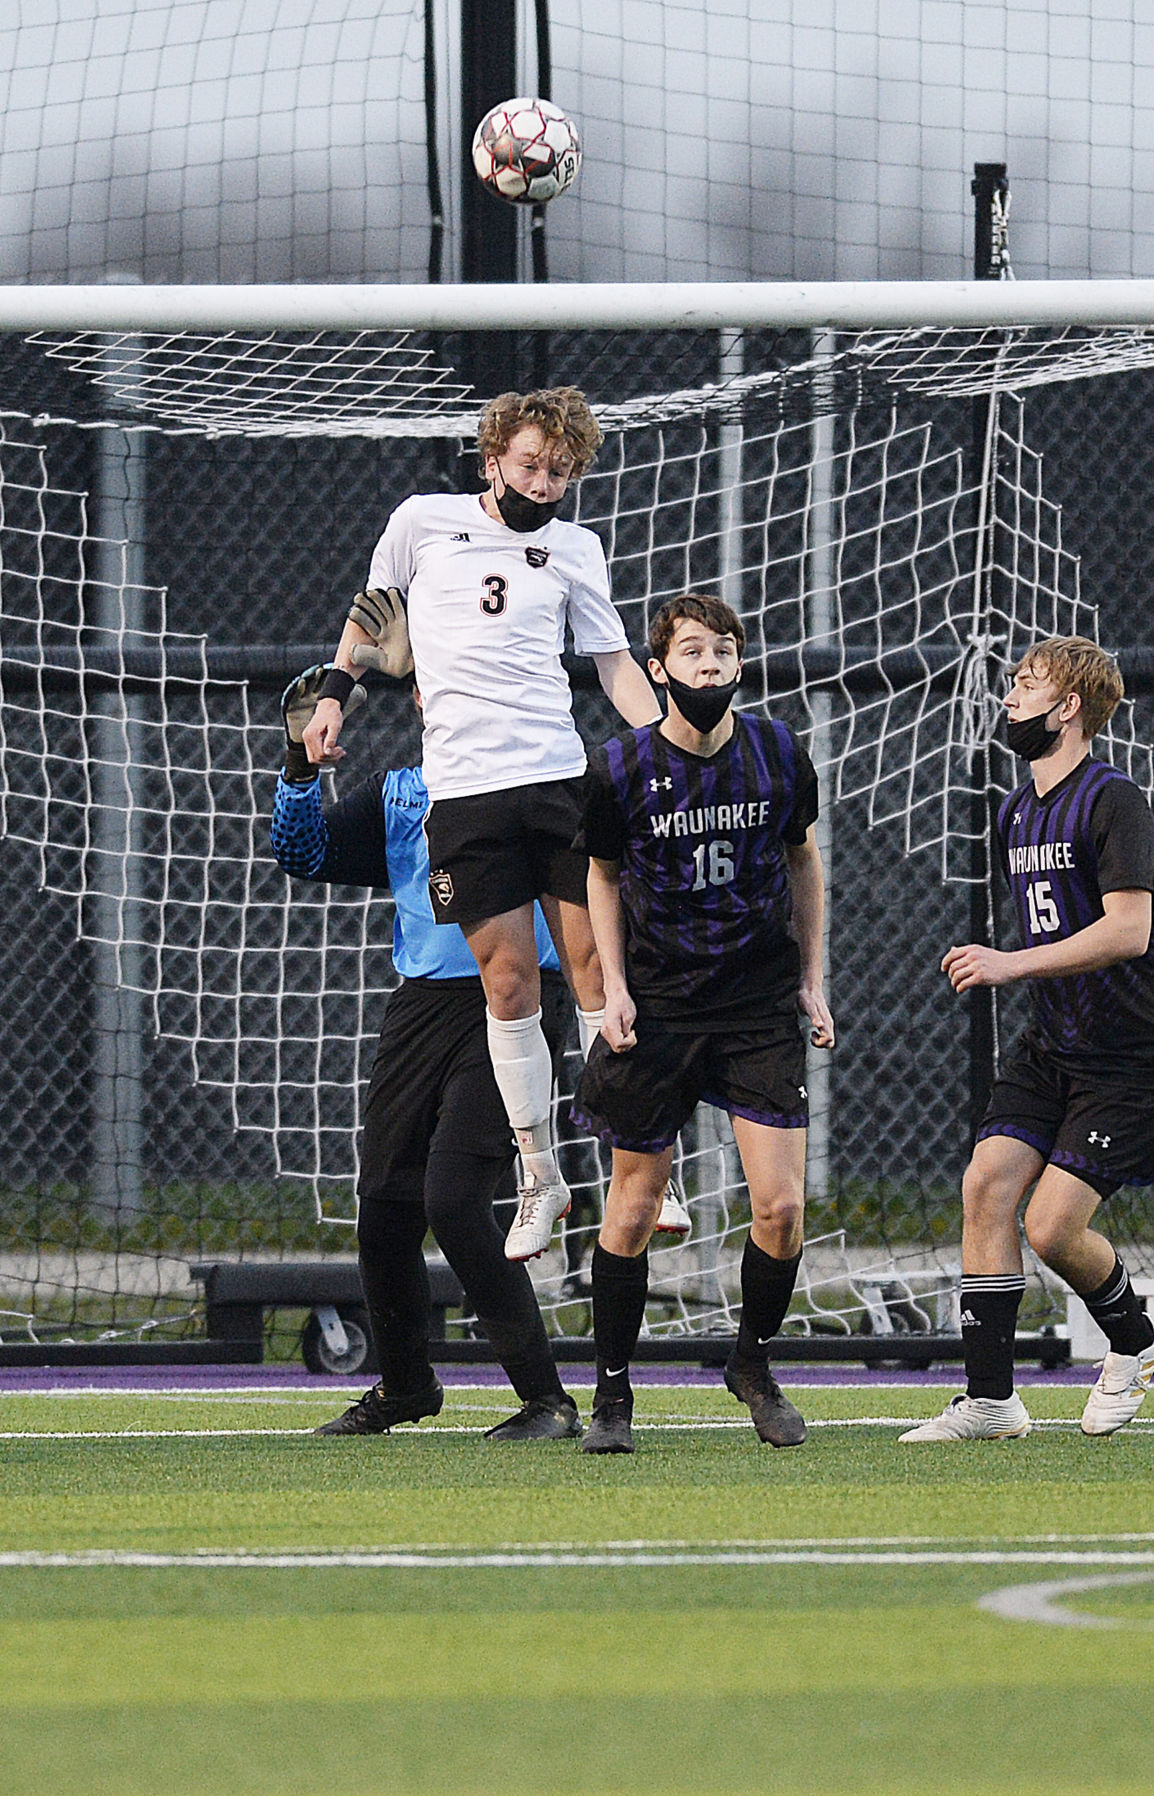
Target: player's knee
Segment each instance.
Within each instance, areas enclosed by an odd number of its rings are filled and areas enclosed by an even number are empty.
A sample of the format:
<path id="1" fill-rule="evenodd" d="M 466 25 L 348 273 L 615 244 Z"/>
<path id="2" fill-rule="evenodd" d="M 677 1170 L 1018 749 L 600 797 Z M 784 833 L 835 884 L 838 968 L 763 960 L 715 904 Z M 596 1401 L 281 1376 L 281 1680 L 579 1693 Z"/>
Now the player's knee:
<path id="1" fill-rule="evenodd" d="M 483 980 L 489 1009 L 495 1017 L 511 1020 L 532 1015 L 539 1005 L 539 997 L 536 964 L 524 964 L 519 957 L 502 956 L 491 959 L 483 968 Z"/>
<path id="2" fill-rule="evenodd" d="M 778 1257 L 789 1257 L 796 1249 L 794 1243 L 800 1243 L 804 1227 L 804 1198 L 791 1188 L 770 1194 L 756 1207 L 755 1214 L 759 1244 L 768 1243 L 766 1250 Z"/>
<path id="3" fill-rule="evenodd" d="M 1016 1207 L 1019 1194 L 1015 1186 L 995 1170 L 972 1162 L 963 1177 L 962 1188 L 963 1210 L 966 1218 L 978 1224 L 999 1219 Z"/>
<path id="4" fill-rule="evenodd" d="M 1042 1262 L 1053 1269 L 1059 1270 L 1069 1261 L 1074 1238 L 1085 1231 L 1073 1227 L 1068 1219 L 1055 1212 L 1027 1212 L 1024 1223 L 1026 1238 L 1031 1248 Z"/>

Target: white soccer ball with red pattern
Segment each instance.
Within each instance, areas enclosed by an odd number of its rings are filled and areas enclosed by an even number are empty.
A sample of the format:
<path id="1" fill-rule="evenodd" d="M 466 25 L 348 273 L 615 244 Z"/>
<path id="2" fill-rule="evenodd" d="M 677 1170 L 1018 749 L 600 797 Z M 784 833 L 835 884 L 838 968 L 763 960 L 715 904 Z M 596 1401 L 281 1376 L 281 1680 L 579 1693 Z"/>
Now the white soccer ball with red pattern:
<path id="1" fill-rule="evenodd" d="M 575 125 L 561 109 L 550 102 L 536 98 L 518 97 L 495 106 L 479 123 L 472 142 L 472 158 L 477 175 L 492 194 L 511 203 L 534 204 L 552 200 L 572 185 L 581 165 L 580 141 Z"/>

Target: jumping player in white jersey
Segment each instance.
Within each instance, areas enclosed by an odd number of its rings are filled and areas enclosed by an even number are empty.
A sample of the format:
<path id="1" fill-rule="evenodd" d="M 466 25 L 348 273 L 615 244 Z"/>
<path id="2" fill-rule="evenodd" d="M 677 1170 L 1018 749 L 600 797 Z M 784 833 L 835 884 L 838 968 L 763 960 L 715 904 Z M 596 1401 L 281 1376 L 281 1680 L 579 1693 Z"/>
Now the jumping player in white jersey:
<path id="1" fill-rule="evenodd" d="M 639 726 L 658 717 L 659 707 L 613 608 L 603 548 L 594 532 L 555 517 L 570 481 L 586 472 L 601 441 L 600 428 L 576 388 L 498 396 L 482 413 L 478 443 L 487 490 L 479 495 L 414 495 L 393 512 L 371 558 L 368 593 L 353 604 L 335 655 L 336 670 L 303 740 L 311 762 L 330 765 L 340 759 L 341 707 L 359 666 L 385 665 L 407 624 L 396 594 L 405 594 L 408 637 L 424 705 L 423 771 L 432 804 L 427 823 L 433 908 L 438 921 L 459 924 L 477 961 L 487 1000 L 489 1043 L 494 1072 L 520 1152 L 524 1180 L 505 1251 L 510 1259 L 529 1259 L 543 1252 L 570 1199 L 554 1157 L 549 1119 L 553 1073 L 540 1019 L 540 982 L 532 903 L 540 900 L 576 1003 L 585 1051 L 601 1029 L 605 997 L 586 905 L 586 859 L 571 846 L 579 825 L 585 752 L 572 717 L 570 689 L 561 658 L 568 623 L 576 652 L 593 658 L 603 689 L 626 722 Z"/>
<path id="2" fill-rule="evenodd" d="M 1040 641 L 1019 662 L 1006 700 L 1008 745 L 1031 766 L 1031 777 L 1003 801 L 997 822 L 1002 861 L 1026 947 L 1008 952 L 977 944 L 950 947 L 941 964 L 956 992 L 1028 980 L 1032 1015 L 1024 1037 L 1001 1065 L 963 1182 L 962 1325 L 967 1387 L 941 1414 L 901 1435 L 903 1442 L 935 1442 L 1022 1437 L 1031 1420 L 1014 1386 L 1015 1321 L 1025 1286 L 1017 1210 L 1033 1186 L 1024 1216 L 1026 1236 L 1039 1258 L 1079 1294 L 1109 1342 L 1100 1377 L 1087 1398 L 1080 1426 L 1087 1435 L 1111 1434 L 1134 1417 L 1154 1376 L 1154 1329 L 1114 1248 L 1092 1224 L 1100 1205 L 1122 1185 L 1154 1182 L 1154 950 L 1151 946 L 1151 893 L 1154 888 L 1154 818 L 1141 792 L 1119 769 L 1090 756 L 1091 742 L 1123 699 L 1123 682 L 1113 658 L 1084 637 Z"/>

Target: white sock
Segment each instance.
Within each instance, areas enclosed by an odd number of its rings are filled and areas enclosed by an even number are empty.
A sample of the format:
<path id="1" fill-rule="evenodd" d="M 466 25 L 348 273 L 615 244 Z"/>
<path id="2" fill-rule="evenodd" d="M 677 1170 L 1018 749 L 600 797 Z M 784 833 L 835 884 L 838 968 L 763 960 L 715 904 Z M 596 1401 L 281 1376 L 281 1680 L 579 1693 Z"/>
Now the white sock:
<path id="1" fill-rule="evenodd" d="M 499 1019 L 487 1011 L 487 1038 L 494 1074 L 519 1149 L 525 1173 L 545 1182 L 555 1182 L 559 1175 L 551 1144 L 550 1113 L 553 1080 L 551 1059 L 541 1026 L 540 1008 L 531 1017 L 507 1020 Z"/>
<path id="2" fill-rule="evenodd" d="M 575 1007 L 579 1032 L 580 1046 L 583 1058 L 587 1060 L 590 1050 L 600 1031 L 605 1017 L 605 1008 L 604 1003 L 599 1009 L 590 1011 L 582 1010 L 579 1006 Z"/>

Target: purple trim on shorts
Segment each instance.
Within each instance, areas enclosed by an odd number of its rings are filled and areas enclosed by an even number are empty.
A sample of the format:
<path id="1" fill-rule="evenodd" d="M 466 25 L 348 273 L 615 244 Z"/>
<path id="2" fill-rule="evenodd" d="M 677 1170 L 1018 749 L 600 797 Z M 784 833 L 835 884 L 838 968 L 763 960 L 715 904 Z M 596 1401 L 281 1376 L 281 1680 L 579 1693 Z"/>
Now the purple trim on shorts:
<path id="1" fill-rule="evenodd" d="M 1003 1136 L 1018 1140 L 1032 1147 L 1045 1159 L 1049 1157 L 1053 1141 L 1053 1136 L 1048 1141 L 1017 1125 L 1011 1124 L 992 1123 L 980 1127 L 975 1138 L 975 1142 L 994 1137 Z"/>
<path id="2" fill-rule="evenodd" d="M 710 1093 L 702 1092 L 700 1100 L 722 1110 L 732 1116 L 737 1116 L 763 1126 L 785 1129 L 807 1128 L 809 1123 L 808 1112 L 786 1113 L 759 1111 L 749 1107 L 730 1102 Z"/>
<path id="3" fill-rule="evenodd" d="M 1149 1181 L 1134 1178 L 1126 1179 L 1094 1162 L 1090 1161 L 1083 1156 L 1064 1150 L 1056 1150 L 1050 1154 L 1050 1163 L 1077 1175 L 1104 1199 L 1108 1197 L 1121 1186 L 1127 1184 L 1144 1184 Z"/>
<path id="4" fill-rule="evenodd" d="M 624 1151 L 642 1154 L 659 1154 L 674 1143 L 679 1131 L 675 1130 L 662 1137 L 645 1140 L 624 1138 L 614 1133 L 608 1125 L 599 1126 L 586 1114 L 571 1106 L 570 1119 L 572 1123 L 606 1144 Z"/>

